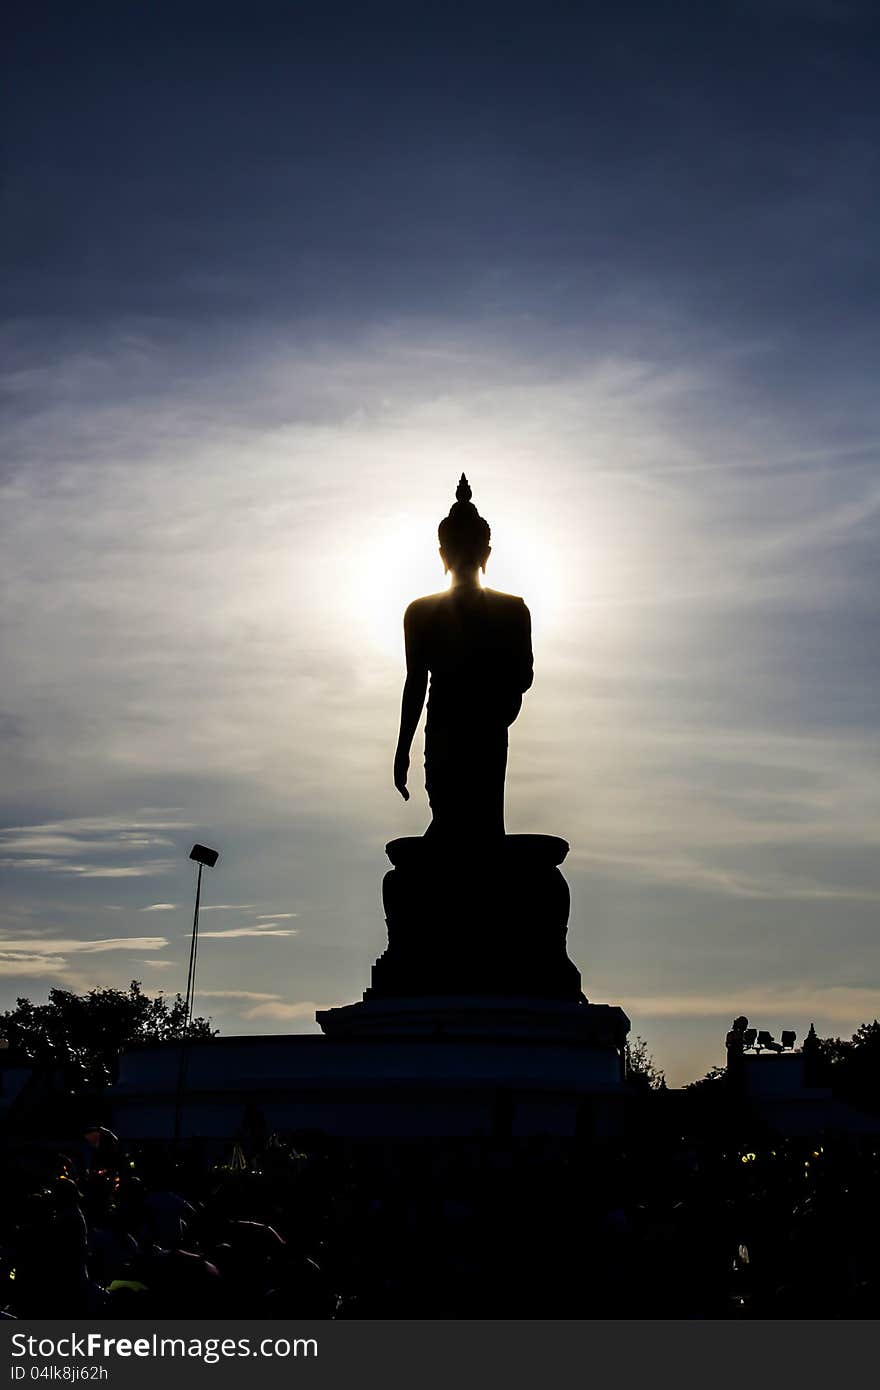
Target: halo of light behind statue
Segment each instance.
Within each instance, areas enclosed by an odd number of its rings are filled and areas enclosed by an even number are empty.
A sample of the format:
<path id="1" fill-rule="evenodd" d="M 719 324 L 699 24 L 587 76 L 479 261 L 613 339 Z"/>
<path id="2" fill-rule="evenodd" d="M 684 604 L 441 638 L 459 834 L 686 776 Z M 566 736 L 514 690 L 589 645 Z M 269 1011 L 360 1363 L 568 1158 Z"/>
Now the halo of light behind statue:
<path id="1" fill-rule="evenodd" d="M 362 653 L 372 676 L 397 669 L 402 651 L 401 614 L 414 595 L 442 592 L 451 587 L 451 574 L 445 574 L 430 536 L 431 514 L 422 501 L 419 506 L 398 507 L 382 518 L 371 514 L 369 527 L 334 560 L 333 573 L 327 577 L 335 621 L 348 646 Z M 566 581 L 566 556 L 502 493 L 493 500 L 492 529 L 504 542 L 492 552 L 488 569 L 492 587 L 527 595 L 534 632 L 546 642 L 560 628 L 572 599 L 572 576 Z M 580 555 L 587 575 L 592 562 Z"/>

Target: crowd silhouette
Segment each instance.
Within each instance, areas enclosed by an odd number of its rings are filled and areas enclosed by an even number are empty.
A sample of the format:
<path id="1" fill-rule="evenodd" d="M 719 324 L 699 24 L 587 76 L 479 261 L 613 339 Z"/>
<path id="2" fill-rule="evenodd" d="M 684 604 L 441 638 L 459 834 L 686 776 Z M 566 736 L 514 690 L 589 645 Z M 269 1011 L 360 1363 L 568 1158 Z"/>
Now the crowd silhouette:
<path id="1" fill-rule="evenodd" d="M 876 1138 L 766 1141 L 749 1147 L 677 1136 L 614 1142 L 505 1138 L 352 1145 L 320 1135 L 258 1138 L 212 1156 L 197 1141 L 185 1147 L 127 1147 L 102 1129 L 59 1149 L 43 1142 L 11 1147 L 3 1180 L 6 1199 L 0 1232 L 0 1304 L 6 1317 L 197 1318 L 752 1318 L 873 1317 L 880 1311 L 880 1144 Z"/>

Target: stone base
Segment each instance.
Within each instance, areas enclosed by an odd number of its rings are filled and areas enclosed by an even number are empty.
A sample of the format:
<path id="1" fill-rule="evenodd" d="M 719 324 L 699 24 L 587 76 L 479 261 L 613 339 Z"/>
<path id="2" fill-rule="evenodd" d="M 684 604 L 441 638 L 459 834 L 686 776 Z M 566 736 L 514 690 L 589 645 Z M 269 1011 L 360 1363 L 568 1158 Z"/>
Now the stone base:
<path id="1" fill-rule="evenodd" d="M 501 996 L 577 1002 L 582 999 L 580 974 L 565 952 L 570 899 L 568 887 L 559 869 L 569 847 L 560 837 L 515 835 L 474 845 L 432 841 L 431 836 L 393 840 L 385 849 L 394 866 L 385 876 L 383 891 L 389 945 L 374 965 L 365 1000 L 420 997 Z"/>
<path id="2" fill-rule="evenodd" d="M 606 1050 L 620 1058 L 631 1023 L 623 1010 L 616 1006 L 580 1002 L 547 1001 L 530 997 L 493 996 L 428 997 L 369 1000 L 318 1012 L 315 1016 L 324 1033 L 331 1038 L 383 1037 L 388 1038 L 479 1039 L 490 1038 L 500 1041 L 564 1042 L 583 1048 Z"/>
<path id="3" fill-rule="evenodd" d="M 622 1131 L 626 1098 L 620 1053 L 614 1043 L 629 1024 L 621 1010 L 599 1005 L 535 1007 L 534 1001 L 405 1000 L 385 1005 L 360 1004 L 326 1011 L 319 1018 L 328 1035 L 222 1036 L 190 1043 L 181 1128 L 182 1137 L 225 1146 L 247 1132 L 256 1115 L 269 1132 L 318 1131 L 353 1142 L 418 1141 L 428 1139 L 477 1140 L 501 1136 L 613 1136 Z M 173 1134 L 179 1060 L 178 1043 L 137 1045 L 123 1054 L 119 1081 L 113 1089 L 112 1128 L 127 1140 L 168 1140 Z"/>

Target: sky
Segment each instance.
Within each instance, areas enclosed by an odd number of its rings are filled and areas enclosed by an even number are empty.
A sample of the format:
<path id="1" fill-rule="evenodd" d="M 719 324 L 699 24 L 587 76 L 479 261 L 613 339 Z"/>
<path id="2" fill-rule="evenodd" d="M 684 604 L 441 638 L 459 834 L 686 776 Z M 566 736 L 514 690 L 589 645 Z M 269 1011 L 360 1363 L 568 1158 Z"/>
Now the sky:
<path id="1" fill-rule="evenodd" d="M 315 1032 L 314 1009 L 359 999 L 386 939 L 380 898 L 385 842 L 428 825 L 417 740 L 408 805 L 390 782 L 403 670 L 401 613 L 409 599 L 443 586 L 435 535 L 463 469 L 493 533 L 487 583 L 523 595 L 532 610 L 537 677 L 511 734 L 506 828 L 566 837 L 572 905 L 568 945 L 590 1000 L 621 1005 L 673 1085 L 720 1064 L 729 1020 L 743 1012 L 759 1027 L 847 1035 L 880 1012 L 880 792 L 877 719 L 880 495 L 878 366 L 880 23 L 874 4 L 829 0 L 573 3 L 175 3 L 62 5 L 14 2 L 4 81 L 0 694 L 0 1008 L 58 987 L 185 988 L 197 839 L 222 853 L 205 878 L 196 1009 L 228 1032 Z"/>

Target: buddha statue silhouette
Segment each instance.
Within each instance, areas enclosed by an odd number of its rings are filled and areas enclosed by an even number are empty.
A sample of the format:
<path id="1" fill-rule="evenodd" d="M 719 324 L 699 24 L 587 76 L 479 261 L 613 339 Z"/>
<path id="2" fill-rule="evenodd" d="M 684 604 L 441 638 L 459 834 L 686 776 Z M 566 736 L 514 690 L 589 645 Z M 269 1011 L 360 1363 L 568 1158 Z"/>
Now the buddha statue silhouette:
<path id="1" fill-rule="evenodd" d="M 481 579 L 491 552 L 489 526 L 471 502 L 472 490 L 462 473 L 452 508 L 437 530 L 444 572 L 452 573 L 449 590 L 413 601 L 403 615 L 407 671 L 402 700 L 399 738 L 394 762 L 394 785 L 406 801 L 411 742 L 421 717 L 430 675 L 425 732 L 425 781 L 433 819 L 425 835 L 467 843 L 504 837 L 504 792 L 509 728 L 520 711 L 523 694 L 533 683 L 530 615 L 523 599 L 483 587 Z"/>

